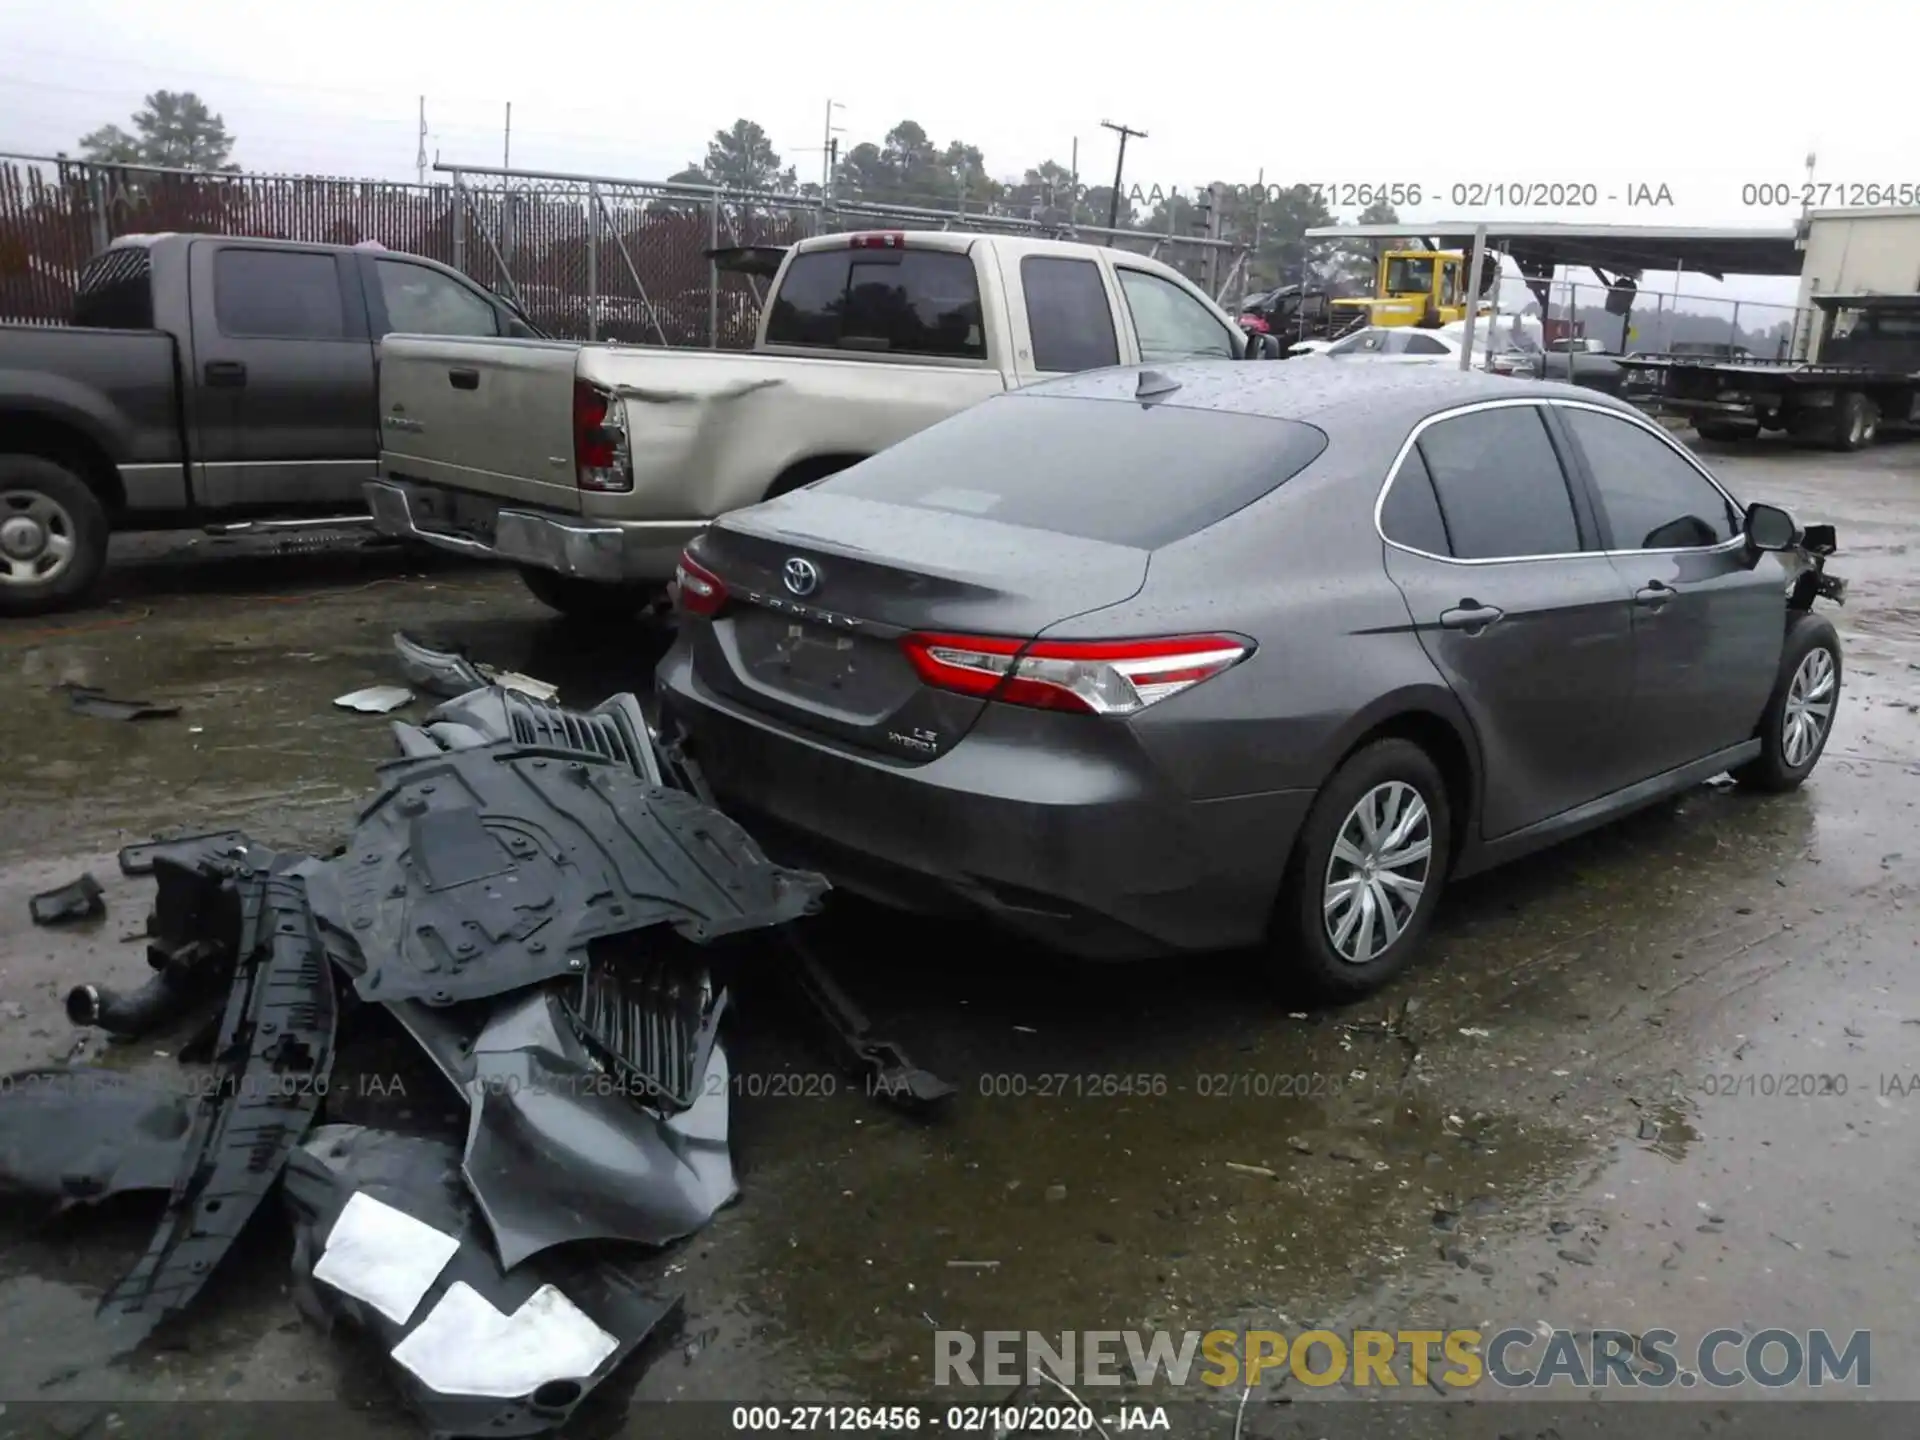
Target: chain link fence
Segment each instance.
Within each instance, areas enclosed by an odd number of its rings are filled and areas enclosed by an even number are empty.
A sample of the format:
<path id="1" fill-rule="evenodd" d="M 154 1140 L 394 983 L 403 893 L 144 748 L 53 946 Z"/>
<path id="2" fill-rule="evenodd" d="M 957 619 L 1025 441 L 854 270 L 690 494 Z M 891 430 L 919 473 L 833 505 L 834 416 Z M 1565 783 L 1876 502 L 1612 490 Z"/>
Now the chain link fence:
<path id="1" fill-rule="evenodd" d="M 447 263 L 516 302 L 539 328 L 562 338 L 607 339 L 644 345 L 746 347 L 754 337 L 766 282 L 718 266 L 707 253 L 725 246 L 786 246 L 809 236 L 855 229 L 943 229 L 1070 238 L 1114 245 L 1167 260 L 1224 294 L 1238 283 L 1246 247 L 1213 238 L 1075 225 L 1025 215 L 938 209 L 600 176 L 456 166 L 437 167 L 445 178 L 425 185 L 336 177 L 191 172 L 0 154 L 0 322 L 58 324 L 70 314 L 75 278 L 88 257 L 121 235 L 188 232 L 339 244 L 375 243 Z"/>
<path id="2" fill-rule="evenodd" d="M 1612 289 L 1597 282 L 1556 281 L 1545 287 L 1548 300 L 1542 305 L 1536 291 L 1528 295 L 1529 307 L 1541 321 L 1545 340 L 1579 339 L 1598 349 L 1617 354 L 1695 354 L 1704 357 L 1792 360 L 1805 358 L 1818 330 L 1818 311 L 1788 304 L 1647 290 Z M 1510 302 L 1517 285 L 1510 279 L 1504 289 Z"/>

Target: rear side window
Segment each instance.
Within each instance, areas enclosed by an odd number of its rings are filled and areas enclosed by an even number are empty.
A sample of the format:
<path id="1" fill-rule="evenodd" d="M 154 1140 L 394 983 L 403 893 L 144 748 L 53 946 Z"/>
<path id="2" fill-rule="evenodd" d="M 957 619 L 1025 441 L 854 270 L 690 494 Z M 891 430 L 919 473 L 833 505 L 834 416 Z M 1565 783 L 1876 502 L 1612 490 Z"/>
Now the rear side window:
<path id="1" fill-rule="evenodd" d="M 345 311 L 334 256 L 323 254 L 226 248 L 214 256 L 215 313 L 221 333 L 233 337 L 317 339 L 338 339 L 346 337 Z"/>
<path id="2" fill-rule="evenodd" d="M 1451 556 L 1451 545 L 1429 473 L 1417 447 L 1408 451 L 1381 506 L 1380 523 L 1384 537 L 1397 544 L 1435 556 Z"/>
<path id="3" fill-rule="evenodd" d="M 154 323 L 151 282 L 151 256 L 144 245 L 125 245 L 106 249 L 87 262 L 79 276 L 75 294 L 72 321 L 76 327 L 97 328 L 151 329 Z"/>
<path id="4" fill-rule="evenodd" d="M 818 484 L 817 491 L 994 521 L 1142 549 L 1158 548 L 1216 523 L 1277 488 L 1316 459 L 1328 443 L 1324 432 L 1300 422 L 1241 414 L 1115 401 L 1008 395 L 971 407 Z"/>
<path id="5" fill-rule="evenodd" d="M 1430 476 L 1456 559 L 1508 559 L 1576 553 L 1582 549 L 1570 493 L 1538 405 L 1493 408 L 1443 420 L 1425 429 L 1416 445 Z"/>
<path id="6" fill-rule="evenodd" d="M 965 254 L 935 250 L 845 250 L 810 251 L 793 257 L 773 299 L 766 336 L 769 344 L 982 360 L 986 353 L 980 296 L 973 261 Z"/>
<path id="7" fill-rule="evenodd" d="M 1118 346 L 1107 292 L 1097 265 L 1093 261 L 1029 255 L 1021 261 L 1021 277 L 1025 298 L 1034 369 L 1044 372 L 1072 372 L 1118 364 Z"/>
<path id="8" fill-rule="evenodd" d="M 1431 336 L 1414 334 L 1407 337 L 1405 343 L 1405 352 L 1413 354 L 1430 354 L 1441 355 L 1449 353 L 1445 344 Z"/>

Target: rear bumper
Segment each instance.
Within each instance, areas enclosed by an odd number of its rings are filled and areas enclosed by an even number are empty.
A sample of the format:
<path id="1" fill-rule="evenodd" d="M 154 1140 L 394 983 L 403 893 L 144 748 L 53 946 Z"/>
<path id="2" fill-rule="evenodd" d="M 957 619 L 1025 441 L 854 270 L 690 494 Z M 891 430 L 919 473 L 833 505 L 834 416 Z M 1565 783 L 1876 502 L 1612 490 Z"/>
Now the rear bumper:
<path id="1" fill-rule="evenodd" d="M 385 475 L 363 486 L 375 528 L 385 535 L 423 542 L 456 553 L 546 570 L 582 579 L 610 583 L 646 582 L 664 584 L 672 579 L 679 556 L 687 543 L 707 525 L 705 519 L 637 522 L 602 521 L 504 505 L 487 513 L 480 523 L 456 525 L 434 518 L 453 511 L 445 502 L 451 491 Z M 462 493 L 463 514 L 487 503 L 484 498 Z"/>
<path id="2" fill-rule="evenodd" d="M 912 766 L 856 755 L 768 722 L 701 684 L 682 645 L 676 645 L 655 673 L 662 704 L 690 733 L 695 753 L 719 799 L 780 859 L 819 870 L 840 887 L 904 909 L 980 915 L 1056 949 L 1093 959 L 1114 960 L 1246 946 L 1262 939 L 1287 859 L 1313 792 L 1287 791 L 1195 801 L 1168 794 L 1145 751 L 1126 761 L 1037 744 L 1033 727 L 1077 720 L 990 705 L 964 741 L 934 762 Z"/>

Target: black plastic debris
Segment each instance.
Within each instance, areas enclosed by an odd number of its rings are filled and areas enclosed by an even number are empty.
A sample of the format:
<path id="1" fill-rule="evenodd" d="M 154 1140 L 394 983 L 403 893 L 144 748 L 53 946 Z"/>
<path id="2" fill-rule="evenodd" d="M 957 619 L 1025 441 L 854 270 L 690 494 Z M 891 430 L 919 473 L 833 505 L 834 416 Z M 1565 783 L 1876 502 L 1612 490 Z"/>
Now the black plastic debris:
<path id="1" fill-rule="evenodd" d="M 84 873 L 74 880 L 53 889 L 33 895 L 30 901 L 30 912 L 33 923 L 44 926 L 70 923 L 105 916 L 106 908 L 100 883 L 89 873 Z"/>
<path id="2" fill-rule="evenodd" d="M 97 718 L 126 721 L 173 717 L 181 713 L 178 705 L 160 704 L 147 700 L 134 700 L 115 698 L 96 688 L 69 684 L 68 689 L 70 707 L 74 712 Z"/>
<path id="3" fill-rule="evenodd" d="M 191 1096 L 96 1067 L 56 1067 L 20 1071 L 0 1079 L 0 1195 L 50 1201 L 60 1210 L 126 1193 L 170 1190 L 180 1169 L 193 1121 Z"/>
<path id="4" fill-rule="evenodd" d="M 232 888 L 237 934 L 217 938 L 238 958 L 213 1054 L 216 1082 L 196 1098 L 193 1124 L 164 1214 L 147 1253 L 106 1296 L 100 1308 L 125 1353 L 193 1300 L 277 1180 L 289 1157 L 312 1125 L 330 1074 L 335 1038 L 335 1005 L 331 968 L 313 927 L 302 881 L 283 872 L 283 863 L 251 851 L 246 860 L 229 860 L 222 869 Z"/>
<path id="5" fill-rule="evenodd" d="M 235 831 L 216 833 L 124 848 L 118 861 L 125 874 L 155 874 L 159 883 L 147 925 L 147 961 L 156 974 L 136 991 L 124 993 L 92 983 L 75 986 L 66 997 L 67 1018 L 76 1025 L 95 1026 L 119 1038 L 134 1039 L 156 1031 L 229 988 L 246 934 L 241 887 L 233 880 L 237 868 L 284 866 L 289 863 Z"/>
<path id="6" fill-rule="evenodd" d="M 460 650 L 436 648 L 397 630 L 392 638 L 404 677 L 412 684 L 429 693 L 449 698 L 487 687 L 487 678 Z"/>
<path id="7" fill-rule="evenodd" d="M 774 865 L 739 825 L 684 792 L 647 783 L 629 767 L 580 752 L 540 750 L 509 741 L 392 763 L 382 768 L 383 790 L 361 815 L 344 854 L 311 870 L 308 885 L 314 912 L 329 932 L 334 954 L 368 1000 L 419 999 L 435 1006 L 476 1000 L 585 969 L 593 942 L 661 925 L 697 942 L 784 923 L 814 910 L 827 887 L 819 876 Z"/>
<path id="8" fill-rule="evenodd" d="M 388 1374 L 407 1403 L 435 1435 L 529 1436 L 558 1428 L 652 1336 L 678 1322 L 680 1299 L 657 1297 L 609 1254 L 552 1251 L 504 1270 L 490 1251 L 459 1172 L 457 1150 L 443 1142 L 346 1126 L 319 1129 L 288 1166 L 283 1193 L 295 1223 L 296 1300 L 302 1310 L 323 1326 L 341 1320 L 364 1332 L 382 1352 Z"/>
<path id="9" fill-rule="evenodd" d="M 392 638 L 403 674 L 418 688 L 446 698 L 458 697 L 495 686 L 545 701 L 554 700 L 558 687 L 523 674 L 499 670 L 471 661 L 461 648 L 437 648 L 403 632 L 395 632 Z"/>

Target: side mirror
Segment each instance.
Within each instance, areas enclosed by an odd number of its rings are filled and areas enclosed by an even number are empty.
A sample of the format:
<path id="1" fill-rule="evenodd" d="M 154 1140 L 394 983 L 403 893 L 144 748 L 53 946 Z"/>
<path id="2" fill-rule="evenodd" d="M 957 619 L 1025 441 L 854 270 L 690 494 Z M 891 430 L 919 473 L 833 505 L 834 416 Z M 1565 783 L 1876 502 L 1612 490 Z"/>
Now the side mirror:
<path id="1" fill-rule="evenodd" d="M 1243 353 L 1243 359 L 1269 360 L 1281 358 L 1282 348 L 1278 337 L 1270 333 L 1256 332 L 1247 332 L 1247 345 Z"/>
<path id="2" fill-rule="evenodd" d="M 1799 527 L 1789 511 L 1766 503 L 1756 502 L 1749 505 L 1745 515 L 1743 529 L 1748 545 L 1758 551 L 1778 552 L 1794 548 L 1799 536 Z"/>

